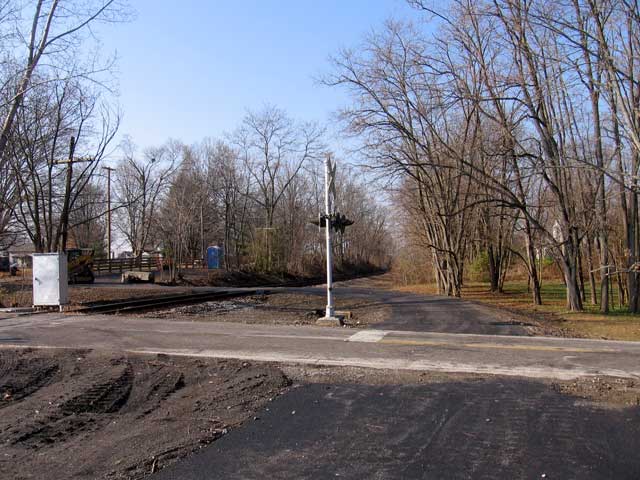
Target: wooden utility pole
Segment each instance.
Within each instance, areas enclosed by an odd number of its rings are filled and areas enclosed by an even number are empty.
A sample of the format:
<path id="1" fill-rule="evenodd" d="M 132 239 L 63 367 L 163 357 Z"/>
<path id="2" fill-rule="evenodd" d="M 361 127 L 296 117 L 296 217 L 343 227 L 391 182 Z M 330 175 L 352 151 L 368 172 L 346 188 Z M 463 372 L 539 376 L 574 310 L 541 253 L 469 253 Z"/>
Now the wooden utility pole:
<path id="1" fill-rule="evenodd" d="M 111 238 L 111 176 L 111 172 L 115 169 L 110 167 L 103 167 L 101 168 L 107 171 L 107 229 L 108 251 L 108 259 L 112 259 Z M 111 271 L 111 263 L 109 263 L 109 271 Z"/>
<path id="2" fill-rule="evenodd" d="M 67 172 L 63 208 L 61 214 L 61 240 L 58 245 L 58 251 L 62 252 L 66 252 L 68 236 L 69 210 L 70 210 L 71 194 L 73 171 L 73 163 L 80 162 L 90 162 L 94 160 L 93 158 L 74 158 L 76 143 L 76 138 L 71 135 L 69 149 L 69 155 L 68 159 L 55 161 L 54 164 L 67 164 Z"/>
<path id="3" fill-rule="evenodd" d="M 201 202 L 200 207 L 200 221 L 201 251 L 201 258 L 204 264 L 205 262 L 206 264 L 206 249 L 204 239 L 204 231 L 203 210 L 203 203 L 205 202 Z"/>

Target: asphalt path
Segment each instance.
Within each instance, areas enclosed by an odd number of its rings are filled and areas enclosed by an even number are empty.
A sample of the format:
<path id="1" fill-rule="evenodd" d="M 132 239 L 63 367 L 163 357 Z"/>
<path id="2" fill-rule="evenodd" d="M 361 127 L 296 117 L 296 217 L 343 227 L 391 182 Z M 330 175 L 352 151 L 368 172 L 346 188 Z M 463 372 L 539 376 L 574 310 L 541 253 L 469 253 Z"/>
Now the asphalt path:
<path id="1" fill-rule="evenodd" d="M 335 385 L 305 385 L 277 399 L 255 420 L 223 437 L 207 448 L 151 477 L 160 480 L 262 479 L 325 479 L 329 478 L 376 479 L 640 479 L 640 407 L 621 410 L 607 410 L 578 402 L 575 398 L 559 394 L 539 383 L 516 380 L 493 379 L 482 381 L 399 386 Z"/>
<path id="2" fill-rule="evenodd" d="M 365 300 L 390 307 L 391 311 L 390 318 L 374 327 L 389 330 L 400 330 L 424 332 L 459 333 L 468 333 L 492 335 L 528 335 L 529 332 L 520 320 L 515 319 L 507 313 L 457 298 L 434 295 L 420 295 L 385 289 L 370 287 L 364 279 L 337 283 L 333 290 L 336 298 L 342 297 Z M 283 291 L 289 293 L 303 293 L 321 296 L 327 294 L 324 286 L 312 287 L 271 289 L 275 291 Z"/>

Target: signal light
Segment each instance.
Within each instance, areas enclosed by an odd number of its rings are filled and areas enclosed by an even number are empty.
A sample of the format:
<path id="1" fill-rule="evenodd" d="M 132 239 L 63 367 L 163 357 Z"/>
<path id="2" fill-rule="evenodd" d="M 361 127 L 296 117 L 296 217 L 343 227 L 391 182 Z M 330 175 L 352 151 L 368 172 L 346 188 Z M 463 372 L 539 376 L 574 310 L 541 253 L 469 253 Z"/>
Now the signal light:
<path id="1" fill-rule="evenodd" d="M 317 220 L 311 220 L 310 223 L 316 225 L 320 228 L 326 228 L 327 218 L 329 218 L 331 228 L 335 231 L 344 234 L 346 227 L 353 225 L 355 222 L 349 219 L 344 214 L 336 213 L 330 216 L 320 214 Z"/>
<path id="2" fill-rule="evenodd" d="M 339 213 L 336 213 L 334 218 L 332 222 L 332 228 L 343 235 L 347 226 L 353 225 L 354 222 L 351 220 L 346 218 L 346 216 Z"/>
<path id="3" fill-rule="evenodd" d="M 310 223 L 311 223 L 318 226 L 320 228 L 326 228 L 326 216 L 320 213 L 317 220 L 311 220 Z"/>

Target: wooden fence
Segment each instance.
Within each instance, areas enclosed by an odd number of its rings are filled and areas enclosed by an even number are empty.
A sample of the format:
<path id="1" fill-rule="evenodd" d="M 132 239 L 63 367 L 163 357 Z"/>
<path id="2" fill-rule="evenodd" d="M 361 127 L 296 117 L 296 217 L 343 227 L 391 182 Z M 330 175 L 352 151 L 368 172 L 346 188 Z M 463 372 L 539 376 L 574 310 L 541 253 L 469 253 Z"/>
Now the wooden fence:
<path id="1" fill-rule="evenodd" d="M 142 256 L 144 257 L 130 258 L 106 259 L 93 259 L 93 270 L 95 274 L 106 273 L 121 273 L 125 271 L 154 271 L 168 268 L 168 264 L 166 259 L 163 261 L 160 257 L 152 256 Z M 181 269 L 188 269 L 205 268 L 204 263 L 200 260 L 195 260 L 179 264 Z"/>
<path id="2" fill-rule="evenodd" d="M 146 257 L 109 259 L 93 259 L 93 269 L 95 273 L 114 272 L 119 272 L 135 270 L 138 271 L 148 271 L 159 270 L 161 267 L 160 259 L 156 257 L 144 256 Z"/>

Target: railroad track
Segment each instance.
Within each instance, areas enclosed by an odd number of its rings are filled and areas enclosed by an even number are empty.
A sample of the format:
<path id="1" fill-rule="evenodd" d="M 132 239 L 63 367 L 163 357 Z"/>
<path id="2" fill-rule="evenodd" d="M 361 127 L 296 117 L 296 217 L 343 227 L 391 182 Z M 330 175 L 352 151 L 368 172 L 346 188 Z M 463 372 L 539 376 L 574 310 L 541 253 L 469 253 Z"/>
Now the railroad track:
<path id="1" fill-rule="evenodd" d="M 87 313 L 114 314 L 121 313 L 130 313 L 175 306 L 199 303 L 207 301 L 218 300 L 266 293 L 266 290 L 245 290 L 241 291 L 228 291 L 202 292 L 153 297 L 149 297 L 136 299 L 130 299 L 103 304 L 93 305 L 87 305 L 76 312 Z"/>

